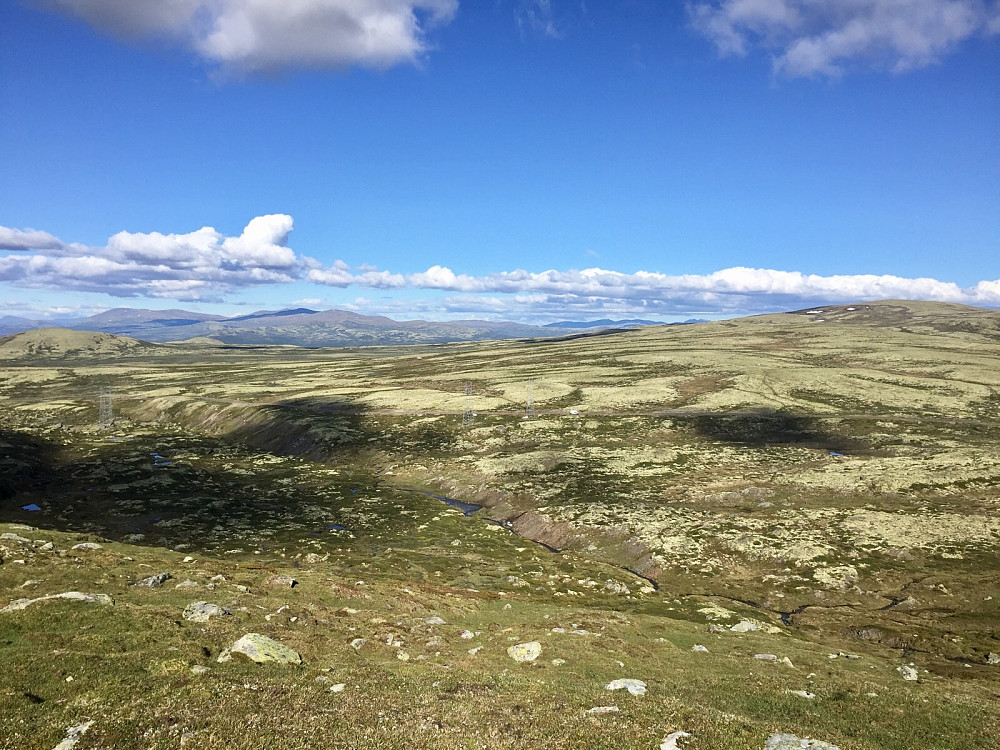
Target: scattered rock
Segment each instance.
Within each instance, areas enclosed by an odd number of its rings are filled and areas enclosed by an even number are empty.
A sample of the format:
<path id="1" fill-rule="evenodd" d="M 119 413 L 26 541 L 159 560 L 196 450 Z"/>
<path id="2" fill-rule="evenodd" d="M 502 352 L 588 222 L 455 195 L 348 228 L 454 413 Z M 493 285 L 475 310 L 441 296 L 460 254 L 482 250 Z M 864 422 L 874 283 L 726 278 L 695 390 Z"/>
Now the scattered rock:
<path id="1" fill-rule="evenodd" d="M 480 646 L 478 646 L 468 650 L 467 654 L 474 656 L 479 653 L 482 649 L 484 647 Z"/>
<path id="2" fill-rule="evenodd" d="M 508 655 L 515 661 L 520 663 L 533 661 L 541 655 L 542 651 L 542 645 L 538 642 L 528 642 L 510 646 L 507 651 Z"/>
<path id="3" fill-rule="evenodd" d="M 232 646 L 224 650 L 217 660 L 221 663 L 231 661 L 234 655 L 241 655 L 257 663 L 294 664 L 301 664 L 302 660 L 300 654 L 290 648 L 266 636 L 255 633 L 248 633 L 235 642 Z"/>
<path id="4" fill-rule="evenodd" d="M 839 747 L 822 741 L 809 739 L 800 738 L 791 734 L 773 734 L 767 740 L 764 750 L 840 750 Z"/>
<path id="5" fill-rule="evenodd" d="M 460 634 L 460 638 L 468 640 L 474 639 L 475 635 L 471 630 L 465 630 Z"/>
<path id="6" fill-rule="evenodd" d="M 4 533 L 0 535 L 0 540 L 5 541 L 14 541 L 16 542 L 30 544 L 31 540 L 17 534 L 11 533 Z"/>
<path id="7" fill-rule="evenodd" d="M 624 584 L 608 578 L 604 586 L 605 590 L 618 595 L 627 595 L 631 593 L 629 588 Z"/>
<path id="8" fill-rule="evenodd" d="M 337 693 L 343 692 L 346 688 L 346 684 L 342 683 L 338 683 L 330 686 L 330 692 Z"/>
<path id="9" fill-rule="evenodd" d="M 211 668 L 204 665 L 193 665 L 190 670 L 193 674 L 198 675 L 202 675 L 212 670 Z"/>
<path id="10" fill-rule="evenodd" d="M 709 653 L 709 649 L 703 645 L 697 644 L 692 647 L 691 651 L 698 652 Z"/>
<path id="11" fill-rule="evenodd" d="M 96 550 L 101 549 L 104 547 L 97 543 L 91 542 L 86 542 L 77 544 L 72 547 L 73 550 Z"/>
<path id="12" fill-rule="evenodd" d="M 551 660 L 551 664 L 554 666 L 558 667 L 563 665 L 567 662 L 563 659 L 559 658 L 556 658 Z"/>
<path id="13" fill-rule="evenodd" d="M 72 750 L 76 745 L 94 723 L 93 721 L 89 721 L 80 725 L 68 728 L 66 731 L 66 736 L 53 750 Z"/>
<path id="14" fill-rule="evenodd" d="M 915 681 L 919 680 L 919 674 L 917 669 L 912 665 L 902 665 L 895 670 L 900 673 L 903 679 L 907 681 Z"/>
<path id="15" fill-rule="evenodd" d="M 215 604 L 202 601 L 198 601 L 187 605 L 183 611 L 182 615 L 185 620 L 204 623 L 209 621 L 210 617 L 230 614 L 227 610 Z"/>
<path id="16" fill-rule="evenodd" d="M 364 638 L 356 638 L 352 640 L 350 646 L 356 650 L 358 650 L 366 644 L 368 640 Z"/>
<path id="17" fill-rule="evenodd" d="M 806 699 L 811 700 L 815 699 L 816 695 L 808 691 L 802 690 L 789 690 L 788 692 L 793 695 Z"/>
<path id="18" fill-rule="evenodd" d="M 629 678 L 617 679 L 605 685 L 605 689 L 611 691 L 622 689 L 626 689 L 631 695 L 645 695 L 647 690 L 646 683 L 640 680 Z"/>
<path id="19" fill-rule="evenodd" d="M 429 625 L 445 625 L 446 621 L 436 615 L 425 620 L 425 623 Z"/>
<path id="20" fill-rule="evenodd" d="M 193 580 L 187 579 L 175 585 L 175 589 L 199 587 L 199 584 Z"/>
<path id="21" fill-rule="evenodd" d="M 154 588 L 160 586 L 168 580 L 172 579 L 173 577 L 170 573 L 166 572 L 148 577 L 132 584 L 134 586 L 140 586 Z"/>
<path id="22" fill-rule="evenodd" d="M 691 737 L 691 733 L 682 731 L 677 731 L 666 736 L 660 746 L 659 750 L 680 750 L 678 743 L 680 740 Z"/>
<path id="23" fill-rule="evenodd" d="M 764 653 L 754 654 L 754 659 L 763 661 L 776 662 L 778 661 L 778 657 L 773 654 Z"/>
<path id="24" fill-rule="evenodd" d="M 758 624 L 748 620 L 742 620 L 728 629 L 732 632 L 743 633 L 759 630 Z"/>
<path id="25" fill-rule="evenodd" d="M 0 612 L 7 612 L 23 610 L 36 603 L 50 600 L 61 599 L 66 599 L 103 605 L 113 605 L 113 600 L 110 596 L 103 594 L 86 594 L 79 592 L 67 592 L 65 593 L 48 595 L 34 599 L 17 599 L 7 605 Z"/>
<path id="26" fill-rule="evenodd" d="M 273 575 L 264 582 L 264 586 L 272 588 L 294 588 L 299 582 L 290 576 L 284 575 Z"/>
<path id="27" fill-rule="evenodd" d="M 991 652 L 987 655 L 986 659 L 986 663 L 992 665 L 1000 665 L 1000 655 Z"/>

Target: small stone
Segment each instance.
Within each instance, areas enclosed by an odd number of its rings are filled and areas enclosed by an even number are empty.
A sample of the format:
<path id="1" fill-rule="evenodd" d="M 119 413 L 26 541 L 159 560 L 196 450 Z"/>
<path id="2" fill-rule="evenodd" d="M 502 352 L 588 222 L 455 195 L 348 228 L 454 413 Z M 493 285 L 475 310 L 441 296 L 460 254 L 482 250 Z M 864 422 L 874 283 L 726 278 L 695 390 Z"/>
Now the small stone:
<path id="1" fill-rule="evenodd" d="M 558 667 L 563 665 L 567 662 L 563 659 L 559 658 L 556 658 L 551 660 L 551 664 L 554 666 Z"/>
<path id="2" fill-rule="evenodd" d="M 514 645 L 507 649 L 508 655 L 515 661 L 521 663 L 534 661 L 542 654 L 542 645 L 538 642 L 527 642 Z"/>
<path id="3" fill-rule="evenodd" d="M 895 670 L 900 673 L 903 679 L 907 681 L 915 681 L 919 680 L 919 674 L 917 669 L 912 665 L 902 665 Z"/>
<path id="4" fill-rule="evenodd" d="M 647 688 L 646 683 L 636 679 L 626 678 L 624 679 L 617 679 L 605 685 L 605 689 L 611 691 L 622 689 L 626 689 L 630 694 L 638 696 L 646 694 Z"/>
<path id="5" fill-rule="evenodd" d="M 201 601 L 188 604 L 183 611 L 182 616 L 185 620 L 202 623 L 208 622 L 211 617 L 229 614 L 228 610 L 212 603 Z"/>
<path id="6" fill-rule="evenodd" d="M 97 550 L 103 548 L 101 544 L 90 542 L 86 542 L 77 544 L 72 547 L 73 550 Z"/>
<path id="7" fill-rule="evenodd" d="M 445 625 L 446 621 L 436 615 L 425 620 L 425 623 L 431 625 Z"/>
<path id="8" fill-rule="evenodd" d="M 158 587 L 173 577 L 170 573 L 166 572 L 145 578 L 132 584 L 134 586 L 140 586 L 152 588 Z"/>
<path id="9" fill-rule="evenodd" d="M 474 656 L 479 653 L 482 649 L 484 647 L 480 646 L 478 646 L 468 650 L 467 654 Z"/>
<path id="10" fill-rule="evenodd" d="M 787 656 L 780 659 L 780 663 L 787 667 L 794 668 L 794 665 L 788 657 Z"/>
<path id="11" fill-rule="evenodd" d="M 778 657 L 773 654 L 764 653 L 754 654 L 754 659 L 763 661 L 776 662 L 778 661 Z"/>
<path id="12" fill-rule="evenodd" d="M 175 585 L 175 589 L 188 588 L 199 587 L 199 584 L 197 582 L 188 579 L 181 582 Z"/>
<path id="13" fill-rule="evenodd" d="M 398 651 L 396 655 L 397 659 L 401 661 L 409 661 L 410 655 L 406 652 L 402 651 Z"/>
<path id="14" fill-rule="evenodd" d="M 730 627 L 729 630 L 736 633 L 744 633 L 758 630 L 759 628 L 757 624 L 748 620 L 741 620 L 740 622 Z"/>
<path id="15" fill-rule="evenodd" d="M 358 650 L 366 644 L 368 640 L 364 638 L 356 638 L 350 642 L 351 647 Z"/>
<path id="16" fill-rule="evenodd" d="M 986 663 L 990 665 L 1000 665 L 1000 655 L 991 652 L 987 655 L 986 659 Z"/>
<path id="17" fill-rule="evenodd" d="M 815 699 L 816 695 L 808 691 L 802 690 L 789 690 L 788 692 L 793 695 L 806 699 L 811 700 Z"/>
<path id="18" fill-rule="evenodd" d="M 331 686 L 330 688 L 330 692 L 337 693 L 343 692 L 346 688 L 346 684 L 342 683 L 338 683 Z"/>
<path id="19" fill-rule="evenodd" d="M 586 712 L 589 715 L 596 715 L 613 713 L 617 713 L 621 710 L 616 706 L 599 706 L 588 709 Z"/>
<path id="20" fill-rule="evenodd" d="M 234 586 L 238 591 L 242 593 L 248 594 L 250 593 L 250 589 L 246 586 L 245 585 L 235 584 Z"/>
<path id="21" fill-rule="evenodd" d="M 51 551 L 55 549 L 54 544 L 50 541 L 41 544 L 39 548 L 40 551 Z"/>
<path id="22" fill-rule="evenodd" d="M 191 672 L 196 675 L 202 675 L 212 670 L 211 668 L 204 665 L 195 665 L 191 667 Z"/>
<path id="23" fill-rule="evenodd" d="M 31 540 L 17 534 L 11 533 L 4 533 L 0 535 L 0 540 L 5 541 L 13 541 L 27 544 L 31 544 Z"/>
<path id="24" fill-rule="evenodd" d="M 191 563 L 195 561 L 195 558 L 191 556 L 185 556 L 182 561 L 184 563 Z"/>
<path id="25" fill-rule="evenodd" d="M 217 575 L 211 577 L 209 580 L 213 582 L 224 582 L 227 580 L 225 576 L 221 574 L 217 574 Z"/>
<path id="26" fill-rule="evenodd" d="M 89 721 L 80 725 L 68 728 L 65 737 L 53 750 L 70 750 L 75 747 L 80 740 L 94 723 L 93 721 Z"/>
<path id="27" fill-rule="evenodd" d="M 822 741 L 809 739 L 803 739 L 791 734 L 772 734 L 766 742 L 764 750 L 840 750 L 839 747 Z"/>
<path id="28" fill-rule="evenodd" d="M 465 630 L 460 634 L 460 638 L 469 640 L 474 638 L 475 634 L 469 630 Z"/>
<path id="29" fill-rule="evenodd" d="M 699 644 L 693 646 L 691 650 L 695 652 L 709 653 L 709 649 L 706 646 Z"/>
<path id="30" fill-rule="evenodd" d="M 302 659 L 298 653 L 286 646 L 264 635 L 253 633 L 248 633 L 238 640 L 221 654 L 217 661 L 222 663 L 230 661 L 234 655 L 241 655 L 257 663 L 294 664 L 302 664 Z"/>
<path id="31" fill-rule="evenodd" d="M 680 750 L 678 744 L 679 740 L 691 737 L 691 733 L 682 731 L 676 731 L 665 737 L 658 750 Z"/>

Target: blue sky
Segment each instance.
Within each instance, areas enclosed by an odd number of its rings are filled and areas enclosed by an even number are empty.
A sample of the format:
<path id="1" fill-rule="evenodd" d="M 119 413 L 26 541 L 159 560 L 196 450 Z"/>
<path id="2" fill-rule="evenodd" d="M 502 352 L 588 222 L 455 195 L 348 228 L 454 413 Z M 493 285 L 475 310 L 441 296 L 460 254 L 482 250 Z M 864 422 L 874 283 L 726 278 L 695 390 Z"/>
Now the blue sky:
<path id="1" fill-rule="evenodd" d="M 800 0 L 709 0 L 686 3 L 641 0 L 337 0 L 13 0 L 0 6 L 0 314 L 38 316 L 127 306 L 233 312 L 307 304 L 408 318 L 488 317 L 530 321 L 637 316 L 666 320 L 743 314 L 884 297 L 939 299 L 1000 308 L 1000 10 L 995 0 L 853 0 L 847 4 Z"/>

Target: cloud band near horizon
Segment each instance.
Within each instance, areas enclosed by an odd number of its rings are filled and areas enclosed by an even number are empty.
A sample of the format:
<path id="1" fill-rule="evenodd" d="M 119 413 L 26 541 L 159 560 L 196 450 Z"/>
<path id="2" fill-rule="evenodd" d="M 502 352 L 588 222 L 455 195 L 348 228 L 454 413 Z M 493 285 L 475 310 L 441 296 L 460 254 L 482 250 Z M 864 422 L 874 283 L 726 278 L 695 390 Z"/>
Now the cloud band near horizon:
<path id="1" fill-rule="evenodd" d="M 140 297 L 195 302 L 219 302 L 241 288 L 302 282 L 328 287 L 385 290 L 422 290 L 453 293 L 434 305 L 424 301 L 400 301 L 401 307 L 426 312 L 467 312 L 501 316 L 506 313 L 527 319 L 557 314 L 562 308 L 594 313 L 677 315 L 696 314 L 747 314 L 823 304 L 897 298 L 1000 307 L 1000 280 L 983 280 L 968 288 L 937 279 L 868 274 L 822 276 L 802 272 L 738 266 L 704 274 L 667 274 L 649 271 L 627 273 L 599 268 L 533 272 L 519 269 L 474 276 L 436 264 L 423 271 L 406 273 L 351 266 L 339 260 L 327 266 L 288 247 L 288 237 L 294 226 L 291 216 L 276 214 L 253 218 L 239 236 L 227 237 L 210 227 L 184 234 L 118 232 L 102 248 L 66 242 L 43 230 L 0 228 L 0 282 L 23 288 L 103 293 L 116 297 Z"/>

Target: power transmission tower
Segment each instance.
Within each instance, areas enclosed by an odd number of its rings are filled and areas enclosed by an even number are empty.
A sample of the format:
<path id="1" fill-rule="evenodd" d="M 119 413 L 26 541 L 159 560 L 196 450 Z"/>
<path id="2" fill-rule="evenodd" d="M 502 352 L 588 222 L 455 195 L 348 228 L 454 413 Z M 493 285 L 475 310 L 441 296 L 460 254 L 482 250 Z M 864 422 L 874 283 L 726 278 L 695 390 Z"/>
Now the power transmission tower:
<path id="1" fill-rule="evenodd" d="M 530 378 L 527 383 L 526 404 L 525 417 L 535 417 L 536 415 L 534 399 L 534 378 Z"/>
<path id="2" fill-rule="evenodd" d="M 464 401 L 463 426 L 467 426 L 472 424 L 475 415 L 473 409 L 473 402 L 472 398 L 473 394 L 473 385 L 471 381 L 465 381 L 464 388 Z"/>
<path id="3" fill-rule="evenodd" d="M 113 390 L 111 386 L 102 386 L 99 390 L 99 425 L 101 429 L 108 429 L 112 426 L 114 421 L 113 410 Z"/>

